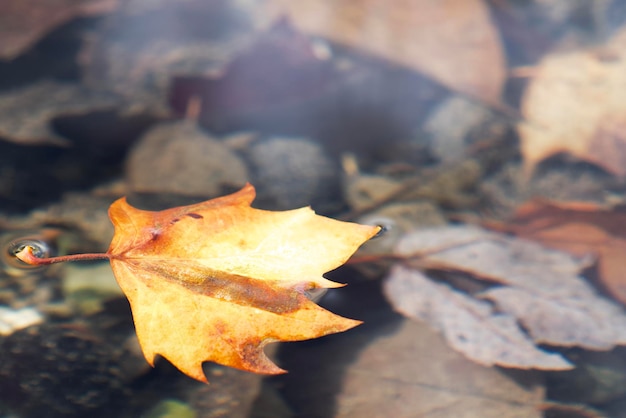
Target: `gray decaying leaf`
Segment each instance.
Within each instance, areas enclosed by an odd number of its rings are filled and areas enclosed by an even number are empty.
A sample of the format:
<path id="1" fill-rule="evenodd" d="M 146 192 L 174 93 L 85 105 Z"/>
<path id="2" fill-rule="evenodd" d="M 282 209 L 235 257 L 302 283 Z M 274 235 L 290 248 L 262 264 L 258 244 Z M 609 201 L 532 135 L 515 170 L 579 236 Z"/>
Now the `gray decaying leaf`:
<path id="1" fill-rule="evenodd" d="M 528 332 L 536 343 L 570 347 L 576 346 L 594 350 L 609 350 L 618 345 L 626 345 L 626 319 L 622 310 L 612 303 L 596 295 L 558 299 L 512 287 L 504 287 L 487 290 L 482 296 L 494 302 L 500 311 L 506 312 L 516 317 Z"/>
<path id="2" fill-rule="evenodd" d="M 513 316 L 496 312 L 488 302 L 475 299 L 446 285 L 434 283 L 419 271 L 401 266 L 394 266 L 385 284 L 385 293 L 392 302 L 396 310 L 408 317 L 428 322 L 432 327 L 442 332 L 449 345 L 478 363 L 487 366 L 497 365 L 507 367 L 559 370 L 569 369 L 573 366 L 559 355 L 546 352 L 536 347 L 531 340 L 518 326 Z"/>
<path id="3" fill-rule="evenodd" d="M 494 286 L 472 296 L 452 289 L 445 285 L 433 283 L 416 270 L 405 267 L 395 267 L 385 282 L 387 296 L 397 310 L 410 317 L 426 321 L 445 335 L 451 345 L 476 361 L 512 367 L 551 368 L 542 356 L 529 361 L 537 349 L 512 338 L 499 338 L 499 346 L 473 347 L 484 342 L 485 327 L 499 335 L 516 335 L 538 344 L 604 350 L 626 344 L 626 316 L 619 306 L 599 295 L 578 273 L 589 262 L 525 240 L 485 231 L 477 227 L 457 226 L 413 232 L 402 238 L 396 248 L 396 254 L 418 258 L 421 265 L 433 269 L 463 272 Z M 512 359 L 510 354 L 518 352 L 524 347 L 525 356 Z M 527 336 L 521 332 L 521 327 L 526 331 Z M 567 364 L 563 361 L 557 369 Z"/>
<path id="4" fill-rule="evenodd" d="M 0 94 L 0 139 L 27 145 L 46 144 L 67 145 L 68 141 L 54 132 L 49 123 L 56 117 L 81 115 L 96 111 L 113 110 L 122 103 L 117 96 L 107 93 L 87 89 L 77 84 L 44 81 L 21 88 L 17 88 Z"/>

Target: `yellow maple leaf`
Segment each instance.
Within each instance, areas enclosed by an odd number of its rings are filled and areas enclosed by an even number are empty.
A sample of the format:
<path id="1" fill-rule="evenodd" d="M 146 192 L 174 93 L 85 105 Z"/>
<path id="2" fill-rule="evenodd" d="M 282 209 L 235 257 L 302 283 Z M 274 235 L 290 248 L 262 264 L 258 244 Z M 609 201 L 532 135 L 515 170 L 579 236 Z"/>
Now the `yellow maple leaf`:
<path id="1" fill-rule="evenodd" d="M 254 187 L 247 185 L 239 192 L 202 203 L 155 212 L 133 208 L 123 198 L 110 205 L 109 214 L 116 229 L 108 253 L 98 257 L 109 259 L 117 281 L 130 302 L 138 338 L 147 361 L 152 365 L 157 354 L 163 356 L 188 376 L 206 382 L 201 363 L 208 361 L 258 373 L 276 374 L 284 372 L 264 355 L 263 348 L 269 342 L 303 340 L 343 331 L 358 325 L 360 321 L 340 317 L 318 306 L 307 297 L 308 290 L 343 286 L 321 276 L 344 263 L 360 245 L 378 232 L 380 228 L 339 221 L 317 215 L 309 208 L 278 212 L 254 209 L 250 205 L 255 196 Z M 32 248 L 26 247 L 16 255 L 27 263 L 43 264 L 55 259 L 39 259 L 32 254 Z M 58 257 L 58 262 L 79 258 L 75 256 Z M 83 255 L 82 259 L 95 258 Z"/>

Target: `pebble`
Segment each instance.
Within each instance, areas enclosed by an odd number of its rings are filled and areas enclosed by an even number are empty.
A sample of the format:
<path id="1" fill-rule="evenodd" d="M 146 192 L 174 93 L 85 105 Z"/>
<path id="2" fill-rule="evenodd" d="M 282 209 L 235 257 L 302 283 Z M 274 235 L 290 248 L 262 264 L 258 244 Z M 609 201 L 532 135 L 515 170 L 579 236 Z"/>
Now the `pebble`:
<path id="1" fill-rule="evenodd" d="M 120 287 L 118 285 L 108 262 L 102 263 L 92 263 L 84 265 L 68 263 L 65 267 L 63 274 L 62 285 L 63 292 L 66 298 L 72 306 L 76 308 L 81 314 L 91 314 L 102 310 L 105 301 L 110 299 L 124 297 Z"/>
<path id="2" fill-rule="evenodd" d="M 0 393 L 0 402 L 22 417 L 50 417 L 87 416 L 94 411 L 105 406 L 111 409 L 122 402 L 126 374 L 119 365 L 121 359 L 130 357 L 120 340 L 127 334 L 118 332 L 103 336 L 94 330 L 96 324 L 80 321 L 58 324 L 45 323 L 17 331 L 7 337 L 0 339 L 0 379 L 2 386 Z"/>
<path id="3" fill-rule="evenodd" d="M 0 307 L 0 335 L 7 336 L 18 330 L 29 327 L 29 326 L 41 323 L 44 319 L 43 315 L 38 311 L 32 307 L 17 309 L 16 310 L 4 307 Z"/>
<path id="4" fill-rule="evenodd" d="M 347 201 L 352 210 L 362 210 L 370 207 L 399 191 L 402 187 L 402 183 L 384 176 L 376 175 L 355 174 L 348 177 L 344 187 Z"/>
<path id="5" fill-rule="evenodd" d="M 431 140 L 431 152 L 443 162 L 457 161 L 462 159 L 467 153 L 467 148 L 472 131 L 483 131 L 482 127 L 492 119 L 492 112 L 482 105 L 459 96 L 454 96 L 444 101 L 433 111 L 425 124 L 424 129 Z"/>
<path id="6" fill-rule="evenodd" d="M 145 418 L 197 418 L 196 412 L 187 404 L 181 401 L 173 399 L 165 399 L 157 403 L 150 411 L 146 413 Z"/>
<path id="7" fill-rule="evenodd" d="M 133 191 L 143 193 L 169 193 L 177 195 L 214 197 L 222 193 L 225 187 L 238 188 L 244 185 L 248 179 L 247 170 L 241 159 L 224 144 L 201 130 L 196 124 L 190 121 L 179 121 L 159 125 L 147 132 L 130 152 L 127 161 L 127 179 Z"/>
<path id="8" fill-rule="evenodd" d="M 339 198 L 339 165 L 331 159 L 320 145 L 310 140 L 295 138 L 274 137 L 257 143 L 249 150 L 248 155 L 252 168 L 252 178 L 257 190 L 259 205 L 266 205 L 270 209 L 291 209 L 311 205 L 315 209 L 322 212 L 338 208 L 341 204 Z"/>

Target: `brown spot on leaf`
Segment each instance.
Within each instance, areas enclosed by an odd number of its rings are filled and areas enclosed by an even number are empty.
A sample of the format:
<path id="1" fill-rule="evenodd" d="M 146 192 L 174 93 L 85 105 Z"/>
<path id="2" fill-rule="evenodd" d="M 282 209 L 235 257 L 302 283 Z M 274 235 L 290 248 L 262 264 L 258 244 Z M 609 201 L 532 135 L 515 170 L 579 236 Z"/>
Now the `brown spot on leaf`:
<path id="1" fill-rule="evenodd" d="M 278 290 L 260 280 L 241 276 L 230 275 L 227 277 L 207 277 L 202 283 L 196 284 L 192 284 L 181 282 L 184 286 L 195 292 L 219 299 L 231 301 L 236 304 L 258 308 L 270 312 L 281 314 L 292 312 L 300 308 L 303 302 L 307 300 L 305 296 L 295 291 L 289 292 L 282 290 Z"/>

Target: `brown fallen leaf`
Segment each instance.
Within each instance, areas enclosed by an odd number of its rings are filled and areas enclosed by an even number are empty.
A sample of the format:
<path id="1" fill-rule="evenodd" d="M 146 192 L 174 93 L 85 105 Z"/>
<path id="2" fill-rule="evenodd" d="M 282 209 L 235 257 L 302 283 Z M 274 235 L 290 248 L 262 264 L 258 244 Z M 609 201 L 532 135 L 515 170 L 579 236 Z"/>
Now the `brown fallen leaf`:
<path id="1" fill-rule="evenodd" d="M 623 273 L 626 256 L 626 212 L 622 209 L 608 209 L 591 203 L 579 202 L 558 203 L 539 200 L 531 200 L 518 208 L 513 218 L 508 223 L 486 223 L 487 226 L 497 230 L 514 233 L 518 236 L 536 241 L 546 246 L 562 250 L 578 256 L 591 255 L 597 257 L 597 271 L 599 281 L 609 294 L 622 304 L 626 304 L 626 278 Z"/>
<path id="2" fill-rule="evenodd" d="M 499 103 L 502 88 L 505 78 L 504 57 L 497 31 L 492 24 L 487 6 L 482 0 L 442 0 L 438 1 L 422 0 L 409 0 L 395 1 L 393 5 L 382 0 L 325 0 L 303 0 L 295 2 L 288 0 L 269 0 L 264 11 L 269 21 L 274 21 L 286 15 L 301 30 L 378 56 L 390 61 L 424 73 L 450 88 L 470 95 L 491 104 Z"/>
<path id="3" fill-rule="evenodd" d="M 564 53 L 549 54 L 539 63 L 534 76 L 524 95 L 521 106 L 525 121 L 518 126 L 525 172 L 529 177 L 540 162 L 559 153 L 566 153 L 576 158 L 599 166 L 612 174 L 622 177 L 626 176 L 626 73 L 626 60 L 623 55 L 626 50 L 626 29 L 619 32 L 602 48 Z"/>
<path id="4" fill-rule="evenodd" d="M 206 382 L 201 363 L 211 361 L 252 372 L 274 374 L 284 372 L 264 355 L 263 348 L 269 342 L 304 340 L 347 330 L 361 322 L 338 316 L 318 306 L 307 298 L 307 292 L 319 288 L 339 287 L 343 285 L 324 279 L 322 274 L 339 266 L 365 241 L 378 232 L 379 228 L 338 221 L 316 215 L 309 207 L 283 212 L 272 212 L 250 208 L 256 192 L 250 184 L 237 193 L 197 204 L 155 212 L 134 209 L 122 198 L 110 206 L 109 214 L 115 227 L 115 233 L 107 254 L 87 254 L 46 259 L 38 259 L 27 245 L 16 256 L 27 263 L 38 264 L 83 259 L 108 258 L 120 286 L 130 302 L 138 338 L 147 361 L 152 365 L 158 353 L 190 377 Z"/>
<path id="5" fill-rule="evenodd" d="M 0 60 L 11 60 L 23 52 L 41 38 L 56 27 L 68 22 L 74 18 L 100 15 L 115 10 L 120 0 L 48 0 L 44 1 L 34 0 L 3 0 L 0 4 Z"/>
<path id="6" fill-rule="evenodd" d="M 0 139 L 27 145 L 42 144 L 68 145 L 68 140 L 57 134 L 53 129 L 51 123 L 56 117 L 81 115 L 96 111 L 113 110 L 122 104 L 120 98 L 112 94 L 88 89 L 76 84 L 45 81 L 7 91 L 0 94 Z"/>
<path id="7" fill-rule="evenodd" d="M 412 318 L 424 320 L 443 333 L 450 345 L 481 364 L 498 364 L 506 367 L 560 369 L 569 368 L 569 363 L 559 357 L 560 361 L 537 349 L 533 344 L 543 344 L 566 347 L 580 347 L 596 350 L 608 350 L 618 345 L 626 345 L 626 316 L 623 309 L 599 295 L 578 273 L 588 264 L 586 260 L 521 239 L 490 232 L 471 226 L 457 226 L 418 231 L 408 234 L 400 240 L 395 250 L 397 255 L 407 259 L 408 267 L 397 266 L 386 279 L 385 288 L 389 299 L 398 311 Z M 447 285 L 429 283 L 417 268 L 468 274 L 486 287 L 468 294 L 453 290 Z M 422 295 L 427 288 L 430 296 Z"/>
<path id="8" fill-rule="evenodd" d="M 397 417 L 444 418 L 454 417 L 509 418 L 538 418 L 543 416 L 541 406 L 545 393 L 542 375 L 531 371 L 508 373 L 493 367 L 483 367 L 468 360 L 447 346 L 445 341 L 424 324 L 405 321 L 396 328 L 386 332 L 359 352 L 353 363 L 346 372 L 337 401 L 337 418 L 369 417 L 374 418 Z"/>

